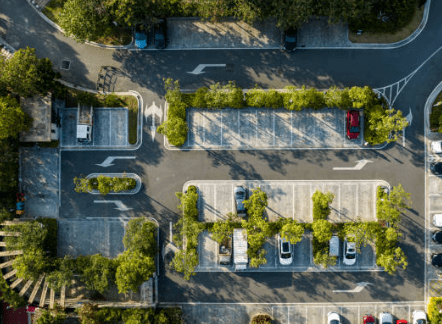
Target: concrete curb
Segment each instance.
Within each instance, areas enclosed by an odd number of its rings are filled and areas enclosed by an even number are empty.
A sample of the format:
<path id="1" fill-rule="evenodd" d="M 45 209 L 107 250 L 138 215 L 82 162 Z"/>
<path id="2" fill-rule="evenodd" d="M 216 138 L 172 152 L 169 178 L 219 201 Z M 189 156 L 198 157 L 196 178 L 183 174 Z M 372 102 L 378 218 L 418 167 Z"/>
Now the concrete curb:
<path id="1" fill-rule="evenodd" d="M 109 192 L 108 195 L 132 195 L 136 194 L 140 191 L 142 184 L 141 178 L 136 174 L 132 173 L 92 173 L 88 175 L 87 174 L 86 179 L 95 178 L 101 175 L 102 175 L 113 178 L 113 177 L 124 178 L 131 178 L 135 180 L 136 182 L 136 187 L 133 189 L 125 191 L 119 192 Z M 101 195 L 101 193 L 97 190 L 93 190 L 88 193 L 95 195 Z"/>
<path id="2" fill-rule="evenodd" d="M 442 80 L 434 89 L 431 93 L 427 99 L 424 110 L 425 111 L 424 126 L 427 131 L 429 135 L 433 134 L 437 134 L 439 133 L 431 132 L 430 129 L 430 115 L 433 104 L 435 100 L 438 95 L 442 90 Z"/>
<path id="3" fill-rule="evenodd" d="M 75 89 L 92 93 L 97 94 L 109 94 L 113 93 L 119 95 L 129 95 L 133 96 L 137 99 L 138 105 L 138 115 L 137 138 L 137 143 L 135 144 L 122 147 L 104 147 L 106 148 L 98 147 L 93 148 L 72 146 L 73 147 L 64 147 L 59 149 L 64 151 L 87 150 L 107 150 L 111 151 L 116 150 L 136 150 L 140 148 L 142 144 L 142 133 L 143 121 L 141 117 L 141 113 L 144 104 L 142 96 L 138 92 L 134 90 L 129 90 L 126 92 L 101 92 L 96 90 L 73 85 L 73 84 L 64 80 L 56 80 L 68 87 Z"/>

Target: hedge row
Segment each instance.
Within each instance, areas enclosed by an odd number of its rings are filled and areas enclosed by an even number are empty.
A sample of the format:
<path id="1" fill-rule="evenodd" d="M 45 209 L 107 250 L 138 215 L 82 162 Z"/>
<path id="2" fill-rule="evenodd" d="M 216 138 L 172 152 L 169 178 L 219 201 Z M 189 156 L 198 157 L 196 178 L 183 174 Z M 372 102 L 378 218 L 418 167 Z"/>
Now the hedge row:
<path id="1" fill-rule="evenodd" d="M 158 129 L 159 133 L 166 135 L 170 144 L 177 146 L 181 146 L 186 142 L 188 130 L 186 119 L 186 107 L 210 109 L 256 107 L 278 108 L 299 111 L 305 108 L 320 109 L 326 108 L 359 109 L 369 110 L 386 102 L 378 98 L 370 87 L 356 87 L 340 89 L 333 87 L 323 92 L 313 88 L 308 89 L 304 86 L 297 88 L 293 86 L 286 86 L 282 92 L 271 89 L 267 91 L 257 88 L 248 91 L 244 94 L 242 89 L 238 87 L 231 81 L 223 87 L 218 83 L 211 86 L 199 88 L 196 92 L 183 94 L 180 90 L 179 82 L 171 79 L 165 79 L 166 98 L 168 105 L 167 118 Z M 371 119 L 366 119 L 366 123 L 370 124 Z"/>
<path id="2" fill-rule="evenodd" d="M 198 220 L 198 211 L 197 207 L 198 195 L 198 189 L 194 186 L 189 186 L 187 193 L 175 193 L 181 203 L 178 207 L 181 211 L 182 215 L 178 222 L 174 225 L 178 233 L 173 236 L 173 240 L 177 246 L 182 248 L 177 252 L 176 252 L 171 264 L 177 272 L 183 272 L 185 280 L 189 280 L 191 276 L 195 274 L 195 268 L 198 264 L 199 260 L 197 248 L 198 244 L 198 236 L 203 230 L 204 226 Z"/>
<path id="3" fill-rule="evenodd" d="M 122 308 L 100 308 L 95 304 L 88 303 L 83 306 L 74 310 L 79 314 L 81 324 L 112 324 L 116 323 L 139 324 L 149 323 L 154 324 L 181 324 L 184 322 L 181 308 L 176 307 L 170 308 L 130 308 L 126 309 Z"/>
<path id="4" fill-rule="evenodd" d="M 81 178 L 75 177 L 73 180 L 75 186 L 74 190 L 77 192 L 90 192 L 93 190 L 97 190 L 103 195 L 107 195 L 111 191 L 117 193 L 122 191 L 134 189 L 136 186 L 136 180 L 132 178 L 128 177 L 113 177 L 113 178 L 102 175 L 100 175 L 96 178 L 89 178 L 89 179 L 82 177 Z"/>

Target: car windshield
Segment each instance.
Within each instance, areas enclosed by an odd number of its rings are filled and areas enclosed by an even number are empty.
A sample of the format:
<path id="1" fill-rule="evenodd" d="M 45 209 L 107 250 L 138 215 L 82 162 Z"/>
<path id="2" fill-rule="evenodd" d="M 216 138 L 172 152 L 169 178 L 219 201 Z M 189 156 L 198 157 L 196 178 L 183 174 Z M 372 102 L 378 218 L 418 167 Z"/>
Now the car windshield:
<path id="1" fill-rule="evenodd" d="M 287 242 L 283 242 L 282 245 L 282 250 L 284 253 L 288 253 L 289 251 L 289 243 Z"/>
<path id="2" fill-rule="evenodd" d="M 237 191 L 236 196 L 238 200 L 243 200 L 245 196 L 244 193 L 245 192 L 238 192 Z"/>
<path id="3" fill-rule="evenodd" d="M 426 324 L 426 320 L 422 319 L 420 319 L 415 322 L 418 324 Z"/>
<path id="4" fill-rule="evenodd" d="M 339 324 L 339 321 L 337 320 L 332 320 L 331 319 L 330 324 Z"/>
<path id="5" fill-rule="evenodd" d="M 359 127 L 357 126 L 351 126 L 350 131 L 353 133 L 359 132 Z"/>
<path id="6" fill-rule="evenodd" d="M 296 38 L 297 37 L 293 36 L 286 35 L 285 40 L 288 42 L 296 42 Z"/>

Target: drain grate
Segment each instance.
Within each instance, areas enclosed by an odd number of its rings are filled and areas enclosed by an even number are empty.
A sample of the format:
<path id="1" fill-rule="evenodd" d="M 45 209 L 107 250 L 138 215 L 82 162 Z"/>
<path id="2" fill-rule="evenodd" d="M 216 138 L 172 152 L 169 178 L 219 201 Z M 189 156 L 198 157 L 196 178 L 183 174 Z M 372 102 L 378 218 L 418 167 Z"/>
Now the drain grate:
<path id="1" fill-rule="evenodd" d="M 64 70 L 69 70 L 70 68 L 70 63 L 72 63 L 68 60 L 62 60 L 61 65 L 61 67 L 60 68 Z"/>

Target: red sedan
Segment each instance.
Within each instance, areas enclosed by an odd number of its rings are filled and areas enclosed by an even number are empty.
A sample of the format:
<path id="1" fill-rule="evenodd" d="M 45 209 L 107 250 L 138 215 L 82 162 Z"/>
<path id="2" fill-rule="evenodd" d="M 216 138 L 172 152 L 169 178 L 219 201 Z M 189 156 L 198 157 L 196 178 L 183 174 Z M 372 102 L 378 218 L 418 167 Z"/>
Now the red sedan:
<path id="1" fill-rule="evenodd" d="M 373 316 L 371 315 L 366 315 L 364 316 L 363 317 L 363 324 L 375 324 L 375 320 Z"/>
<path id="2" fill-rule="evenodd" d="M 350 139 L 356 139 L 359 137 L 360 131 L 360 116 L 359 111 L 354 110 L 351 110 L 347 111 L 347 137 Z"/>

